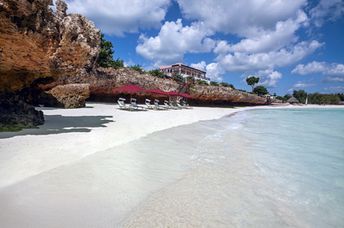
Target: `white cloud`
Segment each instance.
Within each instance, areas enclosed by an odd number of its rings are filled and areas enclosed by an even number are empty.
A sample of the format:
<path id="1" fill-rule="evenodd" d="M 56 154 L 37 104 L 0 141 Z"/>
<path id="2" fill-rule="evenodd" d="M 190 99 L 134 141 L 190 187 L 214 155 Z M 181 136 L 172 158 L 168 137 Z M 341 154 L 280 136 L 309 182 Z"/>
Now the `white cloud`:
<path id="1" fill-rule="evenodd" d="M 223 69 L 220 65 L 221 64 L 215 63 L 211 63 L 206 66 L 207 77 L 209 78 L 213 81 L 222 81 L 222 75 L 224 74 L 224 70 Z"/>
<path id="2" fill-rule="evenodd" d="M 278 21 L 283 21 L 293 17 L 297 14 L 298 10 L 305 5 L 306 0 L 302 0 L 284 1 L 280 0 L 276 1 L 266 0 L 243 0 L 239 1 L 235 0 L 177 0 L 184 16 L 190 19 L 193 19 L 205 22 L 207 27 L 217 32 L 236 34 L 243 36 L 247 36 L 255 33 L 259 29 L 272 29 Z"/>
<path id="3" fill-rule="evenodd" d="M 302 59 L 306 56 L 314 52 L 318 48 L 323 45 L 317 41 L 314 40 L 310 42 L 305 42 L 305 41 L 297 43 L 295 46 L 288 48 L 283 48 L 277 51 L 266 52 L 249 54 L 249 53 L 238 52 L 230 53 L 224 56 L 219 56 L 216 58 L 226 71 L 243 71 L 254 70 L 273 69 L 276 67 L 281 67 L 289 65 L 298 61 Z"/>
<path id="4" fill-rule="evenodd" d="M 344 13 L 344 1 L 342 0 L 320 0 L 317 6 L 310 10 L 310 14 L 312 19 L 314 23 L 317 27 L 321 27 L 325 22 L 327 20 L 333 21 L 341 17 Z"/>
<path id="5" fill-rule="evenodd" d="M 193 23 L 189 26 L 183 26 L 181 18 L 175 22 L 167 22 L 162 26 L 158 35 L 154 37 L 147 37 L 143 35 L 140 36 L 140 42 L 136 48 L 136 52 L 145 58 L 154 61 L 156 65 L 163 64 L 168 64 L 176 62 L 182 61 L 185 53 L 191 53 L 210 52 L 213 48 L 216 42 L 206 36 L 212 33 L 206 28 L 202 22 L 197 23 Z"/>
<path id="6" fill-rule="evenodd" d="M 93 20 L 95 23 L 104 33 L 122 36 L 125 33 L 132 33 L 137 32 L 141 29 L 150 28 L 159 28 L 162 20 L 164 20 L 170 0 L 115 0 L 117 1 L 109 0 L 96 1 L 92 0 L 68 0 L 69 12 L 75 13 L 79 13 Z"/>
<path id="7" fill-rule="evenodd" d="M 206 64 L 206 62 L 204 61 L 200 61 L 202 62 L 191 64 L 190 66 L 207 72 L 207 77 L 211 79 L 209 80 L 216 81 L 222 81 L 222 76 L 224 73 L 223 69 L 221 67 L 218 63 L 214 63 Z"/>
<path id="8" fill-rule="evenodd" d="M 299 82 L 297 82 L 297 83 L 293 85 L 292 89 L 303 89 L 309 87 L 315 86 L 315 84 L 313 83 Z"/>
<path id="9" fill-rule="evenodd" d="M 295 67 L 292 71 L 292 73 L 300 74 L 301 75 L 305 75 L 315 73 L 320 73 L 325 75 L 334 76 L 344 76 L 344 64 L 333 63 L 321 62 L 314 61 L 307 64 L 300 64 Z"/>
<path id="10" fill-rule="evenodd" d="M 275 87 L 278 81 L 278 80 L 282 78 L 282 74 L 280 72 L 272 70 L 273 69 L 268 69 L 266 70 L 262 70 L 258 72 L 258 76 L 260 77 L 260 81 L 262 81 L 258 84 L 268 87 Z"/>
<path id="11" fill-rule="evenodd" d="M 228 50 L 235 52 L 249 52 L 253 53 L 270 51 L 277 50 L 293 42 L 297 41 L 298 38 L 296 37 L 295 32 L 303 25 L 308 25 L 308 20 L 307 16 L 303 11 L 299 11 L 295 19 L 289 19 L 285 21 L 281 21 L 277 22 L 273 30 L 260 30 L 254 35 L 242 40 L 236 44 L 231 46 Z"/>
<path id="12" fill-rule="evenodd" d="M 339 93 L 344 92 L 344 86 L 331 86 L 333 87 L 329 87 L 323 88 L 327 91 L 333 92 L 335 93 Z"/>
<path id="13" fill-rule="evenodd" d="M 327 82 L 344 82 L 344 75 L 340 75 L 342 76 L 327 76 L 324 81 Z"/>
<path id="14" fill-rule="evenodd" d="M 197 69 L 204 71 L 206 70 L 206 67 L 207 65 L 205 61 L 200 61 L 202 62 L 191 64 L 190 66 Z"/>

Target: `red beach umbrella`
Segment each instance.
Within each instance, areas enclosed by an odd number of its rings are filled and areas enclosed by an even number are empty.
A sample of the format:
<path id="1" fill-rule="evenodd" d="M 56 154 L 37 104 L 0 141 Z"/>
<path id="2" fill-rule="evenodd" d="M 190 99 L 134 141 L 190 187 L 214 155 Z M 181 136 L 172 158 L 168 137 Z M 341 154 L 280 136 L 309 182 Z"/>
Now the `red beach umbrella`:
<path id="1" fill-rule="evenodd" d="M 167 95 L 172 96 L 179 96 L 179 93 L 174 91 L 169 91 L 171 92 L 167 92 L 166 91 Z"/>
<path id="2" fill-rule="evenodd" d="M 129 94 L 133 94 L 140 93 L 145 91 L 142 87 L 135 85 L 124 85 L 113 89 L 113 92 L 116 93 Z"/>
<path id="3" fill-rule="evenodd" d="M 190 94 L 184 93 L 179 93 L 179 97 L 180 96 L 187 99 L 192 99 L 192 96 Z"/>
<path id="4" fill-rule="evenodd" d="M 150 89 L 152 90 L 147 90 L 144 92 L 148 93 L 160 95 L 166 96 L 170 95 L 168 93 L 159 89 Z"/>

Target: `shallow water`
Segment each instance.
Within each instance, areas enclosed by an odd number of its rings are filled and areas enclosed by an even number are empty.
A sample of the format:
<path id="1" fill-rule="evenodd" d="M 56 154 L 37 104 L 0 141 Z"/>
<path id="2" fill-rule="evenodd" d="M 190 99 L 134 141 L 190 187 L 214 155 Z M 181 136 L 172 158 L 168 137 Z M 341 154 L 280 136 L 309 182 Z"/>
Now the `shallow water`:
<path id="1" fill-rule="evenodd" d="M 127 144 L 91 155 L 75 163 L 59 167 L 0 190 L 0 227 L 7 227 L 229 227 L 344 227 L 344 109 L 318 110 L 273 110 L 269 109 L 243 112 L 218 120 L 206 121 L 161 131 Z"/>

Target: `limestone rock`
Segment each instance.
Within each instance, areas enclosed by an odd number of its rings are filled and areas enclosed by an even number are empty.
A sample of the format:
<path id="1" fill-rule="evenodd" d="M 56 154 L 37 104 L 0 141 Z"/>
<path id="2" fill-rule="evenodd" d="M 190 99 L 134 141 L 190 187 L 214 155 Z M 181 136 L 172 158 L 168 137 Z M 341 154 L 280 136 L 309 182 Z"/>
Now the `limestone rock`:
<path id="1" fill-rule="evenodd" d="M 50 76 L 57 77 L 63 75 L 70 76 L 77 75 L 81 75 L 93 69 L 95 63 L 100 49 L 100 33 L 93 23 L 88 20 L 84 17 L 76 14 L 66 15 L 66 3 L 62 0 L 57 1 L 57 10 L 55 14 L 50 8 L 52 0 L 0 0 L 0 91 L 17 91 L 30 85 L 33 80 L 42 77 Z"/>
<path id="2" fill-rule="evenodd" d="M 43 112 L 35 110 L 33 106 L 26 103 L 22 97 L 17 95 L 13 93 L 0 93 L 0 131 L 19 130 L 23 128 L 28 128 L 40 125 L 44 123 L 44 119 Z"/>
<path id="3" fill-rule="evenodd" d="M 232 104 L 255 105 L 262 105 L 267 104 L 267 98 L 258 96 L 257 95 L 244 92 L 228 87 L 216 86 L 208 86 L 196 85 L 190 90 L 190 94 L 193 96 L 194 100 L 198 101 L 201 103 L 210 103 L 214 102 L 220 104 L 222 103 L 227 104 Z"/>
<path id="4" fill-rule="evenodd" d="M 90 96 L 89 84 L 68 84 L 66 85 L 59 85 L 50 90 L 48 93 L 49 94 L 57 100 L 60 105 L 65 108 L 76 108 L 85 107 L 85 103 L 86 99 Z"/>

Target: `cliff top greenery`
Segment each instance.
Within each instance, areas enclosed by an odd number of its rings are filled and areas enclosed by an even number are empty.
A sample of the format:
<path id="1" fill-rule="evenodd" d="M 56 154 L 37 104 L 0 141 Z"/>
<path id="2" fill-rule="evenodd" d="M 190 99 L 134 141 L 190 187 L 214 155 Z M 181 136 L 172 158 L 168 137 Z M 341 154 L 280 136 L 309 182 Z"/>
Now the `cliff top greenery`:
<path id="1" fill-rule="evenodd" d="M 97 64 L 102 67 L 108 68 L 109 67 L 117 68 L 124 67 L 124 65 L 123 60 L 120 59 L 114 60 L 113 56 L 114 54 L 113 48 L 113 44 L 109 41 L 105 40 L 104 35 L 105 34 L 101 34 L 101 42 L 99 55 L 97 60 Z"/>

